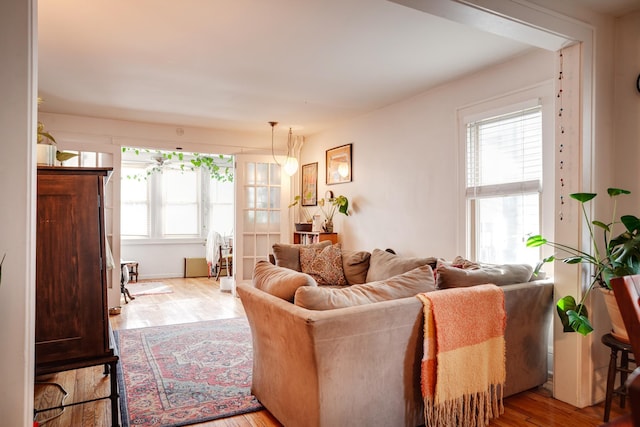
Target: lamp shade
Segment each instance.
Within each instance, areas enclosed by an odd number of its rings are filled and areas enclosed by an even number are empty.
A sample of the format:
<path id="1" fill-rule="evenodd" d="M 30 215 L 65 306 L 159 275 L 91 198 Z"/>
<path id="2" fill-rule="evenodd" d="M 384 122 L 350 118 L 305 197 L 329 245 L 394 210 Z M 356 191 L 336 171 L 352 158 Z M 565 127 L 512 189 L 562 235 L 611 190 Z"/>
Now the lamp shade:
<path id="1" fill-rule="evenodd" d="M 289 156 L 286 160 L 284 166 L 285 173 L 286 173 L 290 176 L 294 175 L 296 172 L 298 168 L 298 162 L 296 158 L 294 157 Z"/>

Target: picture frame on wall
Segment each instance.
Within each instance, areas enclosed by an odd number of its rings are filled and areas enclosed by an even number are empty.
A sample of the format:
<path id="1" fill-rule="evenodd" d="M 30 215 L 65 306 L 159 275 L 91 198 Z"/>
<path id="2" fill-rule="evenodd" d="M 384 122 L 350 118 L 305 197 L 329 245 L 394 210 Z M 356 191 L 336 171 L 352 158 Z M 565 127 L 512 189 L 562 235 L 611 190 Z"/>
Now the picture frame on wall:
<path id="1" fill-rule="evenodd" d="M 301 171 L 302 184 L 301 187 L 302 192 L 301 197 L 301 206 L 317 206 L 317 191 L 318 169 L 318 162 L 314 163 L 306 164 L 302 166 Z"/>
<path id="2" fill-rule="evenodd" d="M 352 181 L 352 143 L 326 150 L 326 184 L 329 185 L 350 182 Z"/>

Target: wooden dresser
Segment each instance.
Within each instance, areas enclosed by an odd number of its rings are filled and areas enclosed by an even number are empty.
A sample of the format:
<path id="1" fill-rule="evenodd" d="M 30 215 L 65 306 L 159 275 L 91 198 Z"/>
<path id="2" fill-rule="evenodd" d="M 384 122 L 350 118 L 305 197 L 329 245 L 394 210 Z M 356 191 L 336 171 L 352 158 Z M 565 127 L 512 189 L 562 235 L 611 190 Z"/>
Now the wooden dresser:
<path id="1" fill-rule="evenodd" d="M 116 365 L 118 358 L 114 351 L 108 318 L 103 194 L 105 181 L 112 168 L 38 167 L 37 184 L 36 287 L 35 369 L 36 376 L 51 373 L 105 364 L 105 374 L 111 373 L 112 395 L 112 409 L 117 413 Z"/>

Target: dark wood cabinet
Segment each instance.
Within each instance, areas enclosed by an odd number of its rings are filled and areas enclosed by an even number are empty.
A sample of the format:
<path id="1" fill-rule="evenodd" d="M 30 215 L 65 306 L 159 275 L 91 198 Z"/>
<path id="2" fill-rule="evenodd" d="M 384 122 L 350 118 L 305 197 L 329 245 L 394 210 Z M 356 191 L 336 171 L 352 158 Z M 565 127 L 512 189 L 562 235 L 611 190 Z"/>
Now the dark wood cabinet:
<path id="1" fill-rule="evenodd" d="M 110 169 L 96 168 L 42 168 L 38 168 L 37 192 L 36 307 L 36 354 L 36 374 L 58 371 L 68 364 L 112 356 L 107 307 L 106 269 L 103 197 L 104 181 Z"/>
<path id="2" fill-rule="evenodd" d="M 104 192 L 105 178 L 110 174 L 111 168 L 88 168 L 38 167 L 37 178 L 36 281 L 35 370 L 36 376 L 99 365 L 105 365 L 105 374 L 110 374 L 111 395 L 99 399 L 111 399 L 112 426 L 119 426 L 117 379 L 117 365 L 118 357 L 115 351 L 108 319 L 104 211 Z M 49 409 L 36 409 L 36 413 Z M 85 403 L 96 399 L 90 399 L 81 403 Z"/>

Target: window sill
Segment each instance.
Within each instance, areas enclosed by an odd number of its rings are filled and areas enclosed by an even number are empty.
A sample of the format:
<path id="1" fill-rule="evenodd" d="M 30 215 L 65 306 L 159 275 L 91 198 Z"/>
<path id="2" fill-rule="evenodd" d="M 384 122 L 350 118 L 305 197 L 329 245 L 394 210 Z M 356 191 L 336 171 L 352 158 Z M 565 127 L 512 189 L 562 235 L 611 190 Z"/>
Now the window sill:
<path id="1" fill-rule="evenodd" d="M 196 244 L 200 244 L 205 245 L 206 239 L 199 237 L 195 237 L 191 238 L 121 238 L 121 245 L 125 246 L 144 245 L 173 245 Z"/>

